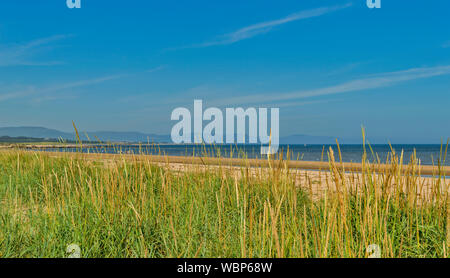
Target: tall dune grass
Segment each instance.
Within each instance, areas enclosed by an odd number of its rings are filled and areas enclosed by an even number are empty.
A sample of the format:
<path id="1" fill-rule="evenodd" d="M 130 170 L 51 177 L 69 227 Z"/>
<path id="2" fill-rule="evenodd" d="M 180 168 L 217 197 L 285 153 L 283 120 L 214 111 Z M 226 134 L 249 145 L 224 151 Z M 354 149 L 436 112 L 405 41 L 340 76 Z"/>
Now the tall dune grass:
<path id="1" fill-rule="evenodd" d="M 308 189 L 319 185 L 311 179 L 300 187 L 296 182 L 296 176 L 288 169 L 281 167 L 262 169 L 241 168 L 239 175 L 231 174 L 221 167 L 184 171 L 174 171 L 165 166 L 135 159 L 127 160 L 120 157 L 111 161 L 84 159 L 85 154 L 74 157 L 53 158 L 46 154 L 16 150 L 0 152 L 0 257 L 65 257 L 66 247 L 73 242 L 81 247 L 82 257 L 316 257 L 367 257 L 366 248 L 373 243 L 381 246 L 381 257 L 448 257 L 448 184 L 440 171 L 427 188 L 422 181 L 414 158 L 408 166 L 403 166 L 402 157 L 394 154 L 389 158 L 389 168 L 382 173 L 375 173 L 373 165 L 363 156 L 363 168 L 359 182 L 350 178 L 331 150 L 329 154 L 330 189 L 317 197 Z"/>

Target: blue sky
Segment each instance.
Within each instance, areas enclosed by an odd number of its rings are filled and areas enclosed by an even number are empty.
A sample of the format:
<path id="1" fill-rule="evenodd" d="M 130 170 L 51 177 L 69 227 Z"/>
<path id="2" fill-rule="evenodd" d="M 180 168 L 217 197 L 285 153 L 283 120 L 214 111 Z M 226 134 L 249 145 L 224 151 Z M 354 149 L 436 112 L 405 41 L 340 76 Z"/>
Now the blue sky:
<path id="1" fill-rule="evenodd" d="M 168 135 L 174 123 L 170 121 L 171 110 L 180 106 L 192 108 L 194 99 L 203 99 L 205 107 L 280 107 L 280 135 L 303 134 L 348 137 L 359 136 L 361 124 L 366 127 L 369 135 L 381 138 L 416 138 L 420 141 L 438 142 L 450 136 L 449 106 L 450 94 L 450 0 L 382 0 L 382 9 L 368 9 L 365 0 L 243 1 L 198 1 L 82 0 L 82 9 L 68 9 L 64 0 L 3 0 L 0 11 L 0 126 L 42 126 L 69 131 L 73 119 L 82 130 L 140 131 Z"/>

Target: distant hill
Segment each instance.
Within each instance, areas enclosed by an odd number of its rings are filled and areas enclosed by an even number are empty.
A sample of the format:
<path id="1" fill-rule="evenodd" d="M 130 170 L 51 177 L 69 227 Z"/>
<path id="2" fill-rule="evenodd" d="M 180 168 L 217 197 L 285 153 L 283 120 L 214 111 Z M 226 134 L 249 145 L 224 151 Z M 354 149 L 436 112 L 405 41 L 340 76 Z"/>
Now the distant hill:
<path id="1" fill-rule="evenodd" d="M 104 142 L 144 142 L 170 143 L 171 139 L 169 135 L 163 135 L 149 134 L 138 132 L 124 132 L 102 131 L 92 131 L 86 132 L 80 131 L 79 133 L 82 141 L 87 141 L 98 142 L 98 139 Z M 61 138 L 65 140 L 69 140 L 73 141 L 77 139 L 75 133 L 70 133 L 43 127 L 23 127 L 0 127 L 0 136 L 36 138 L 42 141 L 53 139 L 53 140 L 57 140 Z M 335 137 L 302 135 L 290 135 L 292 136 L 280 137 L 280 144 L 335 144 Z M 360 143 L 360 141 L 347 139 L 342 143 Z M 339 139 L 339 143 L 343 140 Z M 246 139 L 248 142 L 248 137 Z"/>
<path id="2" fill-rule="evenodd" d="M 72 134 L 63 132 L 57 130 L 40 127 L 4 127 L 0 129 L 0 136 L 19 137 L 43 138 L 50 138 L 55 139 L 60 138 L 69 139 L 73 139 L 74 137 Z"/>
<path id="3" fill-rule="evenodd" d="M 58 140 L 52 139 L 37 138 L 23 137 L 24 136 L 19 137 L 1 136 L 0 137 L 0 143 L 25 143 L 44 142 L 55 142 Z"/>
<path id="4" fill-rule="evenodd" d="M 138 142 L 172 143 L 170 135 L 164 135 L 150 134 L 138 132 L 125 132 L 103 131 L 92 131 L 86 132 L 80 131 L 79 133 L 81 138 L 84 142 L 88 141 L 87 134 L 91 142 L 98 142 L 98 138 L 103 142 Z M 73 141 L 77 140 L 75 133 L 71 133 L 42 127 L 0 127 L 0 136 L 17 137 L 37 138 L 43 141 L 63 139 Z M 314 144 L 336 144 L 336 138 L 329 136 L 314 136 L 301 134 L 280 137 L 280 144 L 305 144 L 309 145 Z M 390 142 L 394 144 L 419 144 L 430 143 L 429 140 L 417 138 L 392 138 L 370 137 L 366 140 L 373 144 L 386 144 Z M 339 144 L 362 144 L 362 137 L 356 137 L 354 138 L 338 138 Z M 438 144 L 441 142 L 437 141 L 431 143 Z M 246 142 L 248 142 L 248 136 L 246 136 Z"/>
<path id="5" fill-rule="evenodd" d="M 85 132 L 79 131 L 81 140 L 86 141 L 88 140 L 87 135 L 91 141 L 96 142 L 100 140 L 104 142 L 108 141 L 115 142 L 158 142 L 160 143 L 171 142 L 170 136 L 150 134 L 148 134 L 137 132 L 117 132 L 103 131 Z M 42 127 L 4 127 L 0 129 L 0 137 L 4 136 L 15 137 L 23 137 L 49 139 L 57 139 L 61 138 L 67 140 L 76 140 L 76 136 L 75 133 L 69 133 Z"/>
<path id="6" fill-rule="evenodd" d="M 321 136 L 299 135 L 290 135 L 292 136 L 288 136 L 280 138 L 280 143 L 283 144 L 334 144 L 336 143 L 335 138 L 331 137 Z"/>
<path id="7" fill-rule="evenodd" d="M 95 132 L 80 132 L 80 136 L 82 140 L 88 140 L 87 135 L 91 141 L 98 142 L 97 138 L 102 141 L 121 142 L 141 142 L 146 143 L 147 141 L 151 143 L 152 142 L 167 143 L 171 142 L 170 136 L 150 134 L 148 134 L 137 132 L 123 132 L 101 131 Z"/>
<path id="8" fill-rule="evenodd" d="M 169 135 L 161 135 L 149 134 L 138 132 L 124 132 L 102 131 L 91 131 L 87 132 L 79 131 L 80 137 L 83 141 L 88 141 L 89 136 L 90 141 L 97 142 L 99 138 L 103 142 L 111 141 L 109 142 L 147 142 L 170 143 L 171 139 Z M 38 138 L 45 140 L 53 139 L 76 140 L 76 136 L 75 133 L 70 133 L 42 127 L 2 127 L 0 130 L 0 136 Z M 332 137 L 303 135 L 293 135 L 280 138 L 280 144 L 334 144 L 336 140 Z"/>

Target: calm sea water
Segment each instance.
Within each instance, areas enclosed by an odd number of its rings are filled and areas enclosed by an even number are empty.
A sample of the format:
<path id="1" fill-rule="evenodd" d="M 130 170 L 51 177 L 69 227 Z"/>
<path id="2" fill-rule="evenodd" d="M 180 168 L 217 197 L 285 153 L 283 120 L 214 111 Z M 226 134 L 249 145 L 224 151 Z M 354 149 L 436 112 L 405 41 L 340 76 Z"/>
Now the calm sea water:
<path id="1" fill-rule="evenodd" d="M 158 154 L 172 156 L 208 156 L 261 158 L 260 149 L 260 145 L 222 145 L 218 146 L 208 145 L 181 145 L 146 145 L 138 146 L 134 145 L 108 146 L 106 145 L 93 148 L 83 148 L 82 151 L 92 153 L 131 153 Z M 441 145 L 392 145 L 392 147 L 399 156 L 403 150 L 404 163 L 407 164 L 414 153 L 422 165 L 436 165 L 440 160 L 442 165 L 450 166 L 450 160 L 449 151 L 447 151 L 448 159 L 443 163 L 445 155 L 445 146 L 441 149 Z M 277 157 L 281 155 L 285 158 L 289 155 L 290 160 L 316 161 L 327 160 L 327 153 L 330 146 L 335 154 L 336 160 L 339 160 L 338 155 L 338 150 L 336 145 L 281 145 Z M 340 145 L 343 162 L 361 162 L 361 160 L 364 149 L 362 145 Z M 373 155 L 370 148 L 366 146 L 368 157 L 371 161 L 378 159 L 382 162 L 385 162 L 387 157 L 391 154 L 391 147 L 388 145 L 372 145 Z M 73 148 L 58 149 L 54 148 L 47 148 L 46 151 L 59 151 L 72 152 L 79 151 L 79 149 Z"/>

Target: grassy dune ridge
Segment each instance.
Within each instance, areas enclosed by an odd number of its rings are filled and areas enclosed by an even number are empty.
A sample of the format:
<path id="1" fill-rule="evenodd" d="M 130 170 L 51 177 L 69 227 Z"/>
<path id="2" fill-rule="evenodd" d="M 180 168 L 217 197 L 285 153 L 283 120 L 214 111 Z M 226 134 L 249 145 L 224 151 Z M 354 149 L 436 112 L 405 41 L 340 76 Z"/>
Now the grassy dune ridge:
<path id="1" fill-rule="evenodd" d="M 366 247 L 371 244 L 380 245 L 382 257 L 448 257 L 448 183 L 440 171 L 433 177 L 425 195 L 417 165 L 411 160 L 406 173 L 400 166 L 404 157 L 393 154 L 381 172 L 376 174 L 374 164 L 363 157 L 359 185 L 352 186 L 352 180 L 346 178 L 346 170 L 330 149 L 329 156 L 327 188 L 333 188 L 316 199 L 309 189 L 321 182 L 307 177 L 299 187 L 294 174 L 282 162 L 270 164 L 264 171 L 248 167 L 239 168 L 239 175 L 230 174 L 223 165 L 202 170 L 175 171 L 169 167 L 133 155 L 131 160 L 117 154 L 115 160 L 102 160 L 99 154 L 95 160 L 84 159 L 89 155 L 84 154 L 53 157 L 43 153 L 9 150 L 0 152 L 0 257 L 66 257 L 65 248 L 73 242 L 81 247 L 82 257 L 367 257 Z"/>

